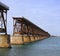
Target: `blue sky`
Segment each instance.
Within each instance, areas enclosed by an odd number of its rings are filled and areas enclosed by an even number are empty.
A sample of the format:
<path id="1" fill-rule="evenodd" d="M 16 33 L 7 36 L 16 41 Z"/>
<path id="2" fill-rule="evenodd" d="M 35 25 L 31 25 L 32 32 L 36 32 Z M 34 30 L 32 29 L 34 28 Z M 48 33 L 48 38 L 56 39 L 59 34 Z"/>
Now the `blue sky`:
<path id="1" fill-rule="evenodd" d="M 17 16 L 18 17 L 23 16 L 32 22 L 37 25 L 41 28 L 48 32 L 52 35 L 58 35 L 59 37 L 60 33 L 60 25 L 59 27 L 60 23 L 60 0 L 0 0 L 2 2 L 8 6 L 9 6 L 10 11 L 9 9 L 8 14 L 8 25 L 7 26 L 8 34 L 12 34 L 13 32 L 13 22 L 12 17 Z"/>

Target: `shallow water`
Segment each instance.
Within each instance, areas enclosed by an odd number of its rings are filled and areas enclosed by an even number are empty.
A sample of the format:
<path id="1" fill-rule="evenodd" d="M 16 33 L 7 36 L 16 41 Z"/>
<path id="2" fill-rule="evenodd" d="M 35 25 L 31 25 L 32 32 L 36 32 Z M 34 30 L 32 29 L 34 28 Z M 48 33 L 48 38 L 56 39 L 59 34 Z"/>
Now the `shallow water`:
<path id="1" fill-rule="evenodd" d="M 38 41 L 36 42 L 23 45 L 12 45 L 12 48 L 8 49 L 10 48 L 0 48 L 0 56 L 60 56 L 60 37 L 52 37 L 48 38 L 44 40 Z"/>

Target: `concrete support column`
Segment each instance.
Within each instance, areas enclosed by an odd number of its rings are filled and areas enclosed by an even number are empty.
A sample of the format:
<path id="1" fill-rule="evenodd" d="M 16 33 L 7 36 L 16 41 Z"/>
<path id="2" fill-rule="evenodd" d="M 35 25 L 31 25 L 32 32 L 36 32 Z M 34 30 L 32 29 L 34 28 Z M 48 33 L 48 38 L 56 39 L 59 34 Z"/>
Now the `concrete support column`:
<path id="1" fill-rule="evenodd" d="M 29 43 L 30 41 L 29 37 L 28 36 L 24 36 L 24 43 Z"/>
<path id="2" fill-rule="evenodd" d="M 31 42 L 34 42 L 35 41 L 34 36 L 29 37 L 31 38 Z"/>
<path id="3" fill-rule="evenodd" d="M 1 34 L 0 37 L 0 47 L 11 47 L 10 42 L 10 36 L 9 35 L 5 35 Z"/>

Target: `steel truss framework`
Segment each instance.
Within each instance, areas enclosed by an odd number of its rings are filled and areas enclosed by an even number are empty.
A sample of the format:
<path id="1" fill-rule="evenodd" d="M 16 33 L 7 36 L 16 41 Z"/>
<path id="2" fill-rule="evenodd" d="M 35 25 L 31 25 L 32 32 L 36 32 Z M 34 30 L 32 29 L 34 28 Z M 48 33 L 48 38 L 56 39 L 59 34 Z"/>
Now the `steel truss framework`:
<path id="1" fill-rule="evenodd" d="M 7 10 L 9 10 L 8 6 L 7 6 L 0 2 L 0 33 L 4 33 L 7 34 L 6 26 L 7 24 Z"/>
<path id="2" fill-rule="evenodd" d="M 25 18 L 23 17 L 13 17 L 13 27 L 14 27 L 13 31 L 13 35 L 17 34 L 21 35 L 34 36 L 44 36 L 49 37 L 50 35 L 50 34 L 37 26 Z"/>

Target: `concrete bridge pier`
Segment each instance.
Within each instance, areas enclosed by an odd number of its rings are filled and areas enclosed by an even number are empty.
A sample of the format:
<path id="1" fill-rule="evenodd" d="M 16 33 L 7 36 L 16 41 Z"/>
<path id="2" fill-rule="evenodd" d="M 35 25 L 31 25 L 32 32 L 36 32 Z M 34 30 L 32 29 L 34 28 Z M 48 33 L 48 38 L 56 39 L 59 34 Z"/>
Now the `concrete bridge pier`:
<path id="1" fill-rule="evenodd" d="M 39 40 L 38 39 L 37 35 L 36 37 L 35 35 L 35 41 Z"/>
<path id="2" fill-rule="evenodd" d="M 31 42 L 34 42 L 35 41 L 35 37 L 34 36 L 30 36 L 31 40 Z"/>
<path id="3" fill-rule="evenodd" d="M 26 35 L 27 36 L 22 37 L 24 38 L 24 43 L 30 43 L 31 41 L 30 37 Z"/>
<path id="4" fill-rule="evenodd" d="M 10 42 L 10 35 L 5 35 L 1 34 L 0 37 L 0 47 L 11 47 Z"/>

